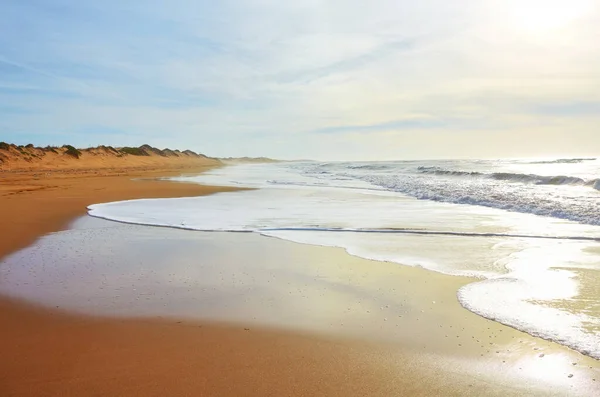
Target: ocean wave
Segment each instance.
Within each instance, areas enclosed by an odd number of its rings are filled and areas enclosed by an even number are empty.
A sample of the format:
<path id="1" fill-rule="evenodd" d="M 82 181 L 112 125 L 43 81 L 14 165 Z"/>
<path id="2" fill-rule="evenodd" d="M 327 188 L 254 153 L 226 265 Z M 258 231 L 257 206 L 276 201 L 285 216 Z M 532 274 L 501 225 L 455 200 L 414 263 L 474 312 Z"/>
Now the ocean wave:
<path id="1" fill-rule="evenodd" d="M 590 186 L 597 190 L 600 190 L 600 179 L 587 180 L 577 177 L 563 175 L 547 176 L 532 174 L 511 173 L 507 172 L 488 173 L 484 173 L 473 171 L 448 170 L 437 167 L 424 167 L 422 166 L 417 169 L 421 174 L 430 174 L 444 176 L 469 177 L 485 178 L 490 179 L 509 182 L 530 183 L 540 185 L 561 185 L 584 186 Z"/>
<path id="2" fill-rule="evenodd" d="M 423 178 L 413 178 L 400 175 L 389 176 L 381 175 L 370 175 L 359 178 L 365 181 L 388 190 L 408 195 L 419 199 L 465 205 L 473 205 L 499 209 L 514 212 L 527 213 L 542 216 L 569 220 L 592 225 L 600 225 L 600 214 L 597 210 L 597 199 L 582 197 L 579 193 L 570 198 L 563 195 L 553 195 L 544 190 L 536 189 L 532 186 L 526 189 L 516 184 L 501 184 L 495 183 L 490 179 L 479 179 L 462 183 L 440 179 L 431 180 Z M 600 189 L 600 181 L 596 180 L 592 184 L 596 189 Z"/>
<path id="3" fill-rule="evenodd" d="M 532 174 L 506 173 L 492 173 L 485 176 L 492 179 L 512 182 L 533 183 L 539 185 L 571 185 L 578 186 L 585 185 L 594 181 L 587 181 L 581 178 L 561 175 L 551 176 L 544 176 Z"/>
<path id="4" fill-rule="evenodd" d="M 591 357 L 600 360 L 600 351 L 597 334 L 584 331 L 583 324 L 598 324 L 598 319 L 583 313 L 568 312 L 554 308 L 533 303 L 538 297 L 526 279 L 518 278 L 509 274 L 503 277 L 467 284 L 459 289 L 457 297 L 461 305 L 470 311 L 483 317 L 503 324 L 537 337 L 564 345 Z M 542 324 L 540 318 L 545 318 Z"/>
<path id="5" fill-rule="evenodd" d="M 568 164 L 581 163 L 587 161 L 591 161 L 598 160 L 595 158 L 574 158 L 570 159 L 558 159 L 554 160 L 538 161 L 529 162 L 528 164 Z"/>
<path id="6" fill-rule="evenodd" d="M 473 172 L 464 171 L 456 170 L 448 170 L 437 167 L 421 166 L 416 169 L 421 173 L 426 174 L 430 174 L 444 176 L 484 176 L 485 174 L 478 172 L 473 171 Z"/>
<path id="7" fill-rule="evenodd" d="M 379 164 L 360 164 L 358 165 L 348 165 L 347 167 L 348 169 L 357 170 L 385 170 L 391 168 L 387 165 Z"/>

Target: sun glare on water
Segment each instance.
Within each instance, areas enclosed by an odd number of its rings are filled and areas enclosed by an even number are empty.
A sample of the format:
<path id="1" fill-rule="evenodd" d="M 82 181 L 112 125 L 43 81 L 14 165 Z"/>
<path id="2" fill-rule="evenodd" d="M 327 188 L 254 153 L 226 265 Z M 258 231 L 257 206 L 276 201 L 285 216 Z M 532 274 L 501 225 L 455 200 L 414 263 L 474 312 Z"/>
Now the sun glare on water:
<path id="1" fill-rule="evenodd" d="M 511 0 L 511 12 L 515 20 L 515 24 L 521 29 L 534 33 L 538 33 L 542 34 L 554 30 L 562 28 L 589 14 L 593 7 L 594 0 Z"/>

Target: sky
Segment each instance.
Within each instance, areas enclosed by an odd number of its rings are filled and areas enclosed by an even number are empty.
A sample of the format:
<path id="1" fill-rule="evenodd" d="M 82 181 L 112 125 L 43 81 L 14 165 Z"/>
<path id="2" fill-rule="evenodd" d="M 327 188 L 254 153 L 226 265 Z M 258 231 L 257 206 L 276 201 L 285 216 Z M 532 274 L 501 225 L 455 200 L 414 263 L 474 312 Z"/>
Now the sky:
<path id="1" fill-rule="evenodd" d="M 275 0 L 143 0 L 6 0 L 0 1 L 0 140 L 20 144 L 94 146 L 102 144 L 117 146 L 152 146 L 195 150 L 213 156 L 266 156 L 285 159 L 362 160 L 523 157 L 600 156 L 600 0 L 351 0 L 307 0 L 291 2 Z"/>

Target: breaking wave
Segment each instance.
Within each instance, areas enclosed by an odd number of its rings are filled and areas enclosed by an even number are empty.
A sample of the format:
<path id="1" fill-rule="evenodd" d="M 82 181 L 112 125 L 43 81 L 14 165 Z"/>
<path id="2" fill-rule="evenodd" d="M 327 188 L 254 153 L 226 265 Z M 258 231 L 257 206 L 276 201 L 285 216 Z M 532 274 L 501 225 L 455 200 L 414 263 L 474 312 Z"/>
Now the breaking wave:
<path id="1" fill-rule="evenodd" d="M 540 185 L 561 185 L 588 186 L 600 191 L 600 179 L 587 180 L 577 177 L 561 175 L 549 176 L 545 176 L 533 174 L 527 174 L 503 172 L 493 173 L 483 173 L 474 171 L 472 172 L 456 170 L 448 170 L 437 167 L 430 167 L 421 166 L 417 169 L 421 174 L 430 174 L 442 176 L 467 177 L 474 177 L 490 179 L 509 182 L 528 183 Z"/>
<path id="2" fill-rule="evenodd" d="M 574 164 L 583 162 L 587 161 L 591 161 L 598 160 L 595 158 L 574 158 L 570 159 L 561 159 L 542 161 L 537 161 L 531 162 L 528 164 Z"/>

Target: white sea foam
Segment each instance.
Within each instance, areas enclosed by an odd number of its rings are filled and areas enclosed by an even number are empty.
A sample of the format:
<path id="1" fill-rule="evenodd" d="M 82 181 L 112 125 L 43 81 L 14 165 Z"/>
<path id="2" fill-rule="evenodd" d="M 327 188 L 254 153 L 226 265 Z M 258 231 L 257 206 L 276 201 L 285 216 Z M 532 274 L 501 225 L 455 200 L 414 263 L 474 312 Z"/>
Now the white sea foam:
<path id="1" fill-rule="evenodd" d="M 90 215 L 123 222 L 197 230 L 251 232 L 307 244 L 341 247 L 353 255 L 376 260 L 423 267 L 447 274 L 474 276 L 482 280 L 463 287 L 458 294 L 462 305 L 476 313 L 541 337 L 559 342 L 596 358 L 600 358 L 600 335 L 587 330 L 600 326 L 600 318 L 596 312 L 574 309 L 567 310 L 556 302 L 576 301 L 582 285 L 576 273 L 582 269 L 595 272 L 596 281 L 600 281 L 600 256 L 593 251 L 600 237 L 600 227 L 555 218 L 470 205 L 471 200 L 462 200 L 463 204 L 418 200 L 390 187 L 389 180 L 400 180 L 420 191 L 410 195 L 428 197 L 434 189 L 446 189 L 453 184 L 447 178 L 428 180 L 416 175 L 421 164 L 411 164 L 414 173 L 408 176 L 406 163 L 396 167 L 389 164 L 288 163 L 281 164 L 241 166 L 220 169 L 199 177 L 181 179 L 189 182 L 254 187 L 258 190 L 223 193 L 206 197 L 159 200 L 137 200 L 90 206 Z M 550 190 L 538 190 L 532 196 L 531 189 L 558 189 L 566 186 L 507 185 L 505 181 L 496 181 L 505 185 L 486 190 L 487 185 L 463 184 L 465 197 L 484 196 L 488 200 L 501 200 L 516 191 L 513 201 L 540 200 Z M 559 200 L 555 190 L 550 200 L 564 210 L 569 206 Z M 449 166 L 466 169 L 482 166 L 462 162 Z M 581 191 L 571 190 L 572 197 L 579 197 Z M 589 190 L 586 195 L 595 195 L 597 191 Z M 598 217 L 597 213 L 589 213 L 587 217 Z M 433 166 L 448 168 L 446 163 Z M 569 189 L 585 188 L 568 185 Z M 565 163 L 573 167 L 579 163 Z M 583 180 L 590 175 L 579 175 Z M 547 204 L 536 204 L 538 209 Z M 388 184 L 381 183 L 387 177 Z"/>

